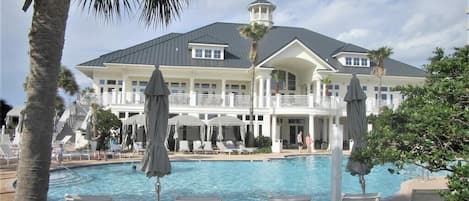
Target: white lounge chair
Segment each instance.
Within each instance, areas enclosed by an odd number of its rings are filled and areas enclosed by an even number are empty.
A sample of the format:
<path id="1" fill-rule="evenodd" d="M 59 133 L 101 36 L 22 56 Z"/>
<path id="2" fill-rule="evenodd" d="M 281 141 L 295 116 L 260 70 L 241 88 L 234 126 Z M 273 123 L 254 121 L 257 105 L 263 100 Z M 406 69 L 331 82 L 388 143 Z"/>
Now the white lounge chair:
<path id="1" fill-rule="evenodd" d="M 216 142 L 216 143 L 218 150 L 219 153 L 226 153 L 230 154 L 234 152 L 233 151 L 232 149 L 228 149 L 224 144 L 223 142 Z"/>
<path id="2" fill-rule="evenodd" d="M 176 201 L 222 201 L 222 198 L 217 196 L 177 196 L 175 200 Z"/>
<path id="3" fill-rule="evenodd" d="M 239 154 L 246 153 L 248 152 L 244 150 L 236 147 L 236 145 L 232 142 L 234 141 L 229 140 L 225 142 L 225 147 L 232 150 L 237 153 Z"/>
<path id="4" fill-rule="evenodd" d="M 269 201 L 311 201 L 311 196 L 305 195 L 283 195 L 281 196 L 271 196 L 269 197 Z"/>
<path id="5" fill-rule="evenodd" d="M 113 143 L 110 143 L 110 148 L 108 152 L 107 153 L 107 154 L 111 154 L 113 157 L 117 155 L 120 157 L 118 158 L 122 158 L 122 152 L 121 152 L 122 150 L 121 145 Z"/>
<path id="6" fill-rule="evenodd" d="M 245 145 L 241 140 L 238 144 L 239 149 L 244 150 L 242 151 L 249 153 L 247 154 L 251 154 L 256 153 L 254 152 L 258 149 L 256 148 L 246 148 Z"/>
<path id="7" fill-rule="evenodd" d="M 66 194 L 65 196 L 65 200 L 68 201 L 112 201 L 112 197 L 108 196 L 100 195 L 72 195 Z"/>
<path id="8" fill-rule="evenodd" d="M 411 197 L 411 201 L 442 201 L 444 200 L 439 193 L 439 191 L 444 191 L 444 189 L 413 189 L 412 192 Z"/>
<path id="9" fill-rule="evenodd" d="M 367 193 L 363 194 L 359 193 L 360 194 L 343 194 L 342 199 L 342 201 L 379 201 L 381 196 L 380 193 Z"/>
<path id="10" fill-rule="evenodd" d="M 9 166 L 9 161 L 12 159 L 18 159 L 18 155 L 13 152 L 10 148 L 10 145 L 6 144 L 0 144 L 0 156 L 1 158 L 6 160 L 7 162 L 7 166 Z"/>
<path id="11" fill-rule="evenodd" d="M 188 141 L 182 140 L 183 141 L 179 141 L 179 151 L 182 152 L 190 152 L 189 144 Z"/>
<path id="12" fill-rule="evenodd" d="M 217 152 L 213 149 L 212 144 L 212 142 L 210 141 L 207 141 L 203 142 L 204 146 L 203 149 L 204 147 L 204 153 L 215 153 Z"/>
<path id="13" fill-rule="evenodd" d="M 202 142 L 199 140 L 195 140 L 197 141 L 193 141 L 193 153 L 203 153 L 204 151 L 204 147 L 202 147 Z"/>
<path id="14" fill-rule="evenodd" d="M 141 142 L 134 142 L 133 149 L 134 149 L 134 153 L 143 153 L 145 152 L 145 148 L 143 148 L 143 143 Z"/>

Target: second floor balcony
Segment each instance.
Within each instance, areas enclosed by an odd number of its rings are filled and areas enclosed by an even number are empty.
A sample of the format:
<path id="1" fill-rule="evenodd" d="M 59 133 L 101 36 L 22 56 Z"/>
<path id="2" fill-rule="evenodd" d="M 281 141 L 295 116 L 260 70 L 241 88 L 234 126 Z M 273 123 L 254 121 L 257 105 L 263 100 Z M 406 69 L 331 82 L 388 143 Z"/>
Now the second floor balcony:
<path id="1" fill-rule="evenodd" d="M 340 108 L 345 109 L 346 102 L 343 101 L 343 97 L 337 96 L 324 97 L 322 96 L 315 96 L 314 94 L 302 95 L 279 95 L 272 96 L 254 96 L 254 108 L 306 108 L 329 109 L 336 109 Z M 175 93 L 169 96 L 170 107 L 192 107 L 215 108 L 250 108 L 250 95 L 239 95 L 231 94 L 225 95 L 219 94 Z M 125 92 L 121 93 L 113 92 L 104 93 L 97 96 L 98 103 L 101 105 L 121 105 L 144 104 L 145 96 L 143 93 L 135 92 Z M 367 100 L 367 112 L 378 112 L 377 100 L 369 97 Z M 394 109 L 398 106 L 401 100 L 383 100 L 381 105 Z"/>

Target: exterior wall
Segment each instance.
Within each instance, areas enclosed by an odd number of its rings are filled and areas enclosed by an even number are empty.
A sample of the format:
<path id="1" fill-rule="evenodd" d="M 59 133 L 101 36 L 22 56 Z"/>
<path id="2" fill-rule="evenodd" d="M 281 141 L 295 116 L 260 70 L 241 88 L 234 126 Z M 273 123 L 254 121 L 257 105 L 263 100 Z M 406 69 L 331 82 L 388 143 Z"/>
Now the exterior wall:
<path id="1" fill-rule="evenodd" d="M 352 75 L 335 73 L 311 51 L 305 50 L 301 43 L 294 41 L 262 65 L 271 67 L 256 69 L 255 98 L 255 109 L 254 134 L 272 137 L 274 139 L 284 139 L 287 147 L 296 147 L 296 141 L 292 141 L 293 137 L 300 128 L 304 134 L 310 134 L 315 143 L 314 149 L 328 149 L 333 117 L 337 114 L 342 117 L 339 123 L 344 126 L 346 115 L 344 97 Z M 249 125 L 249 101 L 251 73 L 248 69 L 234 69 L 193 67 L 159 66 L 172 93 L 170 97 L 170 114 L 188 114 L 198 117 L 205 122 L 216 116 L 227 115 L 237 117 Z M 104 87 L 103 93 L 98 95 L 98 102 L 108 108 L 120 118 L 125 119 L 134 114 L 141 114 L 143 110 L 144 95 L 140 92 L 145 86 L 134 86 L 149 80 L 153 67 L 149 66 L 108 64 L 105 68 L 97 68 L 93 70 L 92 77 L 96 92 L 101 92 L 100 88 Z M 423 83 L 424 79 L 420 78 L 383 76 L 383 86 L 388 87 L 388 91 L 383 92 L 388 98 L 382 104 L 395 109 L 402 100 L 402 96 L 397 92 L 389 92 L 389 87 L 407 84 L 417 85 Z M 293 95 L 270 95 L 275 92 L 272 83 L 272 70 L 282 70 L 296 75 L 296 89 Z M 362 86 L 366 87 L 367 101 L 367 113 L 374 113 L 378 112 L 375 87 L 379 81 L 372 75 L 358 75 Z M 109 87 L 101 85 L 100 80 L 122 80 L 122 85 L 117 86 L 115 90 L 108 92 Z M 325 78 L 330 78 L 332 88 L 327 90 L 331 96 L 325 92 L 328 87 L 320 81 Z M 346 143 L 349 138 L 345 129 L 343 138 Z M 237 94 L 231 94 L 237 89 L 232 89 L 233 84 L 238 86 Z M 210 88 L 202 88 L 203 83 Z M 240 89 L 243 84 L 246 89 Z M 390 100 L 391 93 L 394 98 Z"/>

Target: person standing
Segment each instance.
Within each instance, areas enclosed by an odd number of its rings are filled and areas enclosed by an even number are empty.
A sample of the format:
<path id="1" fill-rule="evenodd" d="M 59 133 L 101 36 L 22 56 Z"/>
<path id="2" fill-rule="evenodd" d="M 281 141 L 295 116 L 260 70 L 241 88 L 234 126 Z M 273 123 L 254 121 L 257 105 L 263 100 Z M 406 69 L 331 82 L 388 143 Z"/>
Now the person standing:
<path id="1" fill-rule="evenodd" d="M 306 135 L 305 140 L 305 141 L 307 148 L 307 153 L 311 153 L 311 141 L 312 143 L 310 135 Z"/>
<path id="2" fill-rule="evenodd" d="M 103 153 L 104 160 L 107 160 L 106 147 L 106 134 L 102 131 L 98 131 L 98 135 L 94 138 L 92 139 L 97 141 L 96 152 L 98 160 L 101 160 L 101 150 Z"/>
<path id="3" fill-rule="evenodd" d="M 302 131 L 299 131 L 298 135 L 297 133 L 297 143 L 299 152 L 300 154 L 303 147 Z"/>

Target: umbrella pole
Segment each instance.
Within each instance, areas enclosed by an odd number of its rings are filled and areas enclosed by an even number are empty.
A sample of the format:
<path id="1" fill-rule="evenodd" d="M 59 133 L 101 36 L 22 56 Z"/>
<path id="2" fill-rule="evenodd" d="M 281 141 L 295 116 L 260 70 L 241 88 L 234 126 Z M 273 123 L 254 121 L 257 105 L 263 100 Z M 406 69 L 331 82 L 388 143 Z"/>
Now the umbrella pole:
<path id="1" fill-rule="evenodd" d="M 155 189 L 157 193 L 157 201 L 160 201 L 160 192 L 161 188 L 160 181 L 160 177 L 157 177 L 157 181 L 155 185 Z"/>

